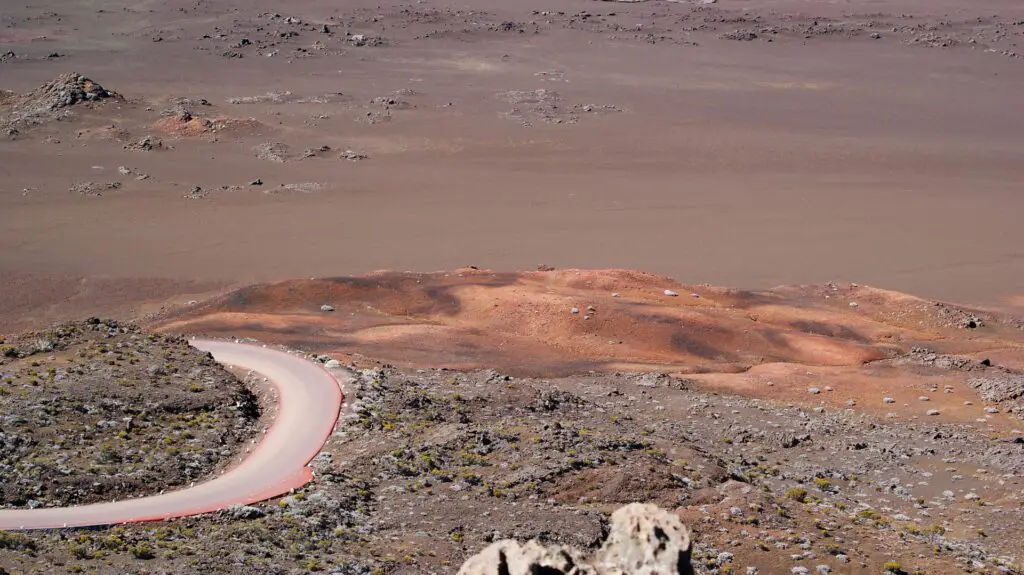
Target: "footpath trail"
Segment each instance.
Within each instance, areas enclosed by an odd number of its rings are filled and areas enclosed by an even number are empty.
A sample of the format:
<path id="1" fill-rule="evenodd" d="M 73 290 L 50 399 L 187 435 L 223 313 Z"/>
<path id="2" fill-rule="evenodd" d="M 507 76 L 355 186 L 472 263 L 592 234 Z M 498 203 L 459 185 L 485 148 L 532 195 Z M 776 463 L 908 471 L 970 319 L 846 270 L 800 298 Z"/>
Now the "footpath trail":
<path id="1" fill-rule="evenodd" d="M 342 394 L 337 380 L 319 366 L 304 359 L 281 351 L 253 345 L 211 340 L 192 340 L 193 347 L 212 353 L 217 362 L 255 371 L 267 377 L 278 390 L 278 411 L 276 419 L 261 441 L 241 464 L 212 480 L 170 493 L 120 501 L 63 508 L 0 510 L 0 530 L 22 530 L 103 525 L 160 520 L 212 512 L 231 506 L 252 503 L 283 494 L 308 482 L 312 476 L 307 464 L 319 451 L 334 429 L 342 402 Z"/>

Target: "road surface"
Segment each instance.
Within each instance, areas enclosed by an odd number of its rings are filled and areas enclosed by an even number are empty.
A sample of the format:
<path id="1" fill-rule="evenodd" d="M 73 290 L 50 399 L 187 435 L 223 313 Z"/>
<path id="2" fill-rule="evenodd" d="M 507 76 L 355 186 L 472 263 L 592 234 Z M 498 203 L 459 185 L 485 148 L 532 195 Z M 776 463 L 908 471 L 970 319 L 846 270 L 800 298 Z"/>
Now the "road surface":
<path id="1" fill-rule="evenodd" d="M 255 371 L 267 377 L 277 387 L 279 400 L 276 420 L 258 445 L 240 465 L 212 480 L 187 488 L 165 494 L 113 502 L 62 508 L 0 509 L 0 530 L 10 530 L 76 527 L 159 520 L 216 511 L 233 505 L 253 503 L 286 493 L 307 483 L 313 475 L 306 465 L 319 451 L 332 432 L 338 418 L 342 397 L 337 380 L 319 366 L 297 356 L 258 346 L 209 340 L 193 340 L 192 346 L 210 352 L 218 362 Z"/>

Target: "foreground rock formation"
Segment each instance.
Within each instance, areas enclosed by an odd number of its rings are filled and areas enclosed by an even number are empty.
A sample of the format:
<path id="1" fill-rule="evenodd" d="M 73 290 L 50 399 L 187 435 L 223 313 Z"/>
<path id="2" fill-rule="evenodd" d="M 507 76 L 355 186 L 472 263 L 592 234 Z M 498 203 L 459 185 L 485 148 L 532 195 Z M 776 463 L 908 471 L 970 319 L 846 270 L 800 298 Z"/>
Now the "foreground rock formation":
<path id="1" fill-rule="evenodd" d="M 612 514 L 609 537 L 597 552 L 589 557 L 568 545 L 545 545 L 533 540 L 522 545 L 513 540 L 498 541 L 467 560 L 459 571 L 459 575 L 530 575 L 538 573 L 589 575 L 651 575 L 692 574 L 690 539 L 688 531 L 677 516 L 654 505 L 635 503 L 621 508 Z"/>

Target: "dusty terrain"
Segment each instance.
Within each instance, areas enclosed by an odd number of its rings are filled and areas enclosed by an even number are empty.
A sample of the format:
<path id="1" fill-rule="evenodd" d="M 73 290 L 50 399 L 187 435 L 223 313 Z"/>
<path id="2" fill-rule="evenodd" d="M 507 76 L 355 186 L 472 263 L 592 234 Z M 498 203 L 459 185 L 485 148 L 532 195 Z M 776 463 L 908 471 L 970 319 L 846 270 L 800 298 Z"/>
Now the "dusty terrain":
<path id="1" fill-rule="evenodd" d="M 665 277 L 629 271 L 550 271 L 514 274 L 465 269 L 446 274 L 380 273 L 372 276 L 292 281 L 247 287 L 201 303 L 168 312 L 150 325 L 160 331 L 249 338 L 346 358 L 362 366 L 390 364 L 407 368 L 492 369 L 519 376 L 558 376 L 590 372 L 654 372 L 668 374 L 704 389 L 786 401 L 797 401 L 916 418 L 936 409 L 938 420 L 971 422 L 993 408 L 1023 420 L 1024 321 L 1014 316 L 967 309 L 868 287 L 832 284 L 785 288 L 759 292 L 679 284 Z M 828 390 L 809 397 L 807 389 L 824 390 Z M 940 392 L 947 384 L 957 392 Z"/>
<path id="2" fill-rule="evenodd" d="M 828 281 L 855 281 L 926 297 L 997 306 L 1024 292 L 1020 181 L 1024 180 L 1024 116 L 1015 112 L 1024 83 L 1020 44 L 1024 7 L 1011 0 L 984 2 L 889 0 L 864 5 L 789 0 L 715 3 L 474 0 L 471 4 L 309 1 L 302 4 L 183 1 L 83 4 L 48 1 L 5 8 L 0 27 L 0 89 L 26 95 L 69 71 L 86 75 L 119 97 L 36 112 L 26 121 L 9 95 L 0 116 L 23 118 L 0 141 L 0 271 L 69 277 L 152 278 L 230 283 L 359 274 L 381 269 L 429 271 L 473 264 L 494 269 L 531 269 L 535 266 L 642 269 L 692 282 L 755 288 Z"/>
<path id="3" fill-rule="evenodd" d="M 148 494 L 217 473 L 260 425 L 227 408 L 237 394 L 260 394 L 258 377 L 238 382 L 184 347 L 179 334 L 249 338 L 308 351 L 312 360 L 336 359 L 360 374 L 342 426 L 316 462 L 316 482 L 284 499 L 166 524 L 0 535 L 0 573 L 106 572 L 115 573 L 446 573 L 499 537 L 536 538 L 593 549 L 606 535 L 608 513 L 627 501 L 653 502 L 676 511 L 693 530 L 697 573 L 1021 573 L 1024 362 L 1024 212 L 1023 5 L 1011 0 L 883 0 L 869 4 L 787 0 L 697 2 L 556 0 L 446 2 L 194 1 L 73 3 L 45 0 L 0 10 L 0 333 L 12 350 L 0 366 L 3 505 L 53 505 Z M 79 326 L 66 347 L 38 353 L 40 329 L 69 319 Z M 150 361 L 171 348 L 183 378 L 149 373 Z M 170 409 L 134 414 L 139 394 L 154 395 Z M 118 318 L 114 334 L 80 320 L 96 315 Z M 129 463 L 138 480 L 119 479 L 108 466 Z M 168 431 L 184 440 L 176 453 L 160 447 Z M 92 402 L 100 411 L 82 415 L 64 408 Z M 108 427 L 131 415 L 132 429 Z M 638 269 L 648 273 L 560 268 Z"/>

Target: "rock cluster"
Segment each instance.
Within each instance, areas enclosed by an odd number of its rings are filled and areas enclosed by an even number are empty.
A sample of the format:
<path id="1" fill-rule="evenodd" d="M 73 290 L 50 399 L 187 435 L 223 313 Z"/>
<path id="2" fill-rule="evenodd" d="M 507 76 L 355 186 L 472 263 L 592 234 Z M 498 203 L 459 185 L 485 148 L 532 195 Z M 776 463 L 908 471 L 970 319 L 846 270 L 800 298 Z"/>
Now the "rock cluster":
<path id="1" fill-rule="evenodd" d="M 535 573 L 566 574 L 621 575 L 629 574 L 646 575 L 693 574 L 690 558 L 691 550 L 689 533 L 677 516 L 654 505 L 635 503 L 621 508 L 612 515 L 609 537 L 593 556 L 588 558 L 569 545 L 545 545 L 533 540 L 521 545 L 513 540 L 505 540 L 494 543 L 465 562 L 459 572 L 460 575 L 525 575 Z"/>
<path id="2" fill-rule="evenodd" d="M 52 111 L 61 108 L 71 106 L 84 101 L 95 101 L 117 96 L 116 93 L 107 90 L 92 80 L 78 73 L 66 73 L 43 85 L 32 92 L 27 96 L 27 100 L 34 103 L 41 108 Z"/>

